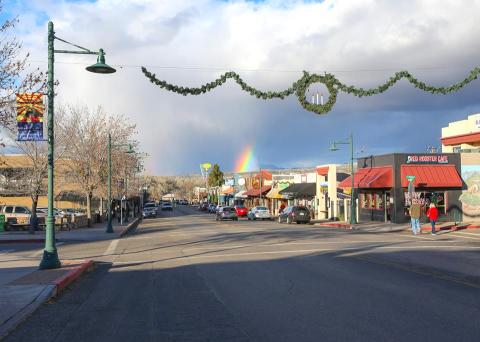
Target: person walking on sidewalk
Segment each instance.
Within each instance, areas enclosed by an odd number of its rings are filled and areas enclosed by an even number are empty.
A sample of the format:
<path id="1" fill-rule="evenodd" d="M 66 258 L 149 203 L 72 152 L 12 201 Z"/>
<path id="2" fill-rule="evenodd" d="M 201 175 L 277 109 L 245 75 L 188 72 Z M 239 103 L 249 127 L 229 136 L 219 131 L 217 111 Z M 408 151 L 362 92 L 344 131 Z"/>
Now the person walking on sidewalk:
<path id="1" fill-rule="evenodd" d="M 436 235 L 435 229 L 435 225 L 438 218 L 438 210 L 435 205 L 434 203 L 431 203 L 428 210 L 426 214 L 429 219 L 431 224 L 432 230 L 431 234 L 434 235 Z"/>
<path id="2" fill-rule="evenodd" d="M 419 203 L 418 202 L 414 200 L 411 205 L 409 210 L 411 219 L 411 226 L 413 234 L 416 235 L 417 233 L 421 233 L 420 222 L 421 211 L 421 207 Z"/>

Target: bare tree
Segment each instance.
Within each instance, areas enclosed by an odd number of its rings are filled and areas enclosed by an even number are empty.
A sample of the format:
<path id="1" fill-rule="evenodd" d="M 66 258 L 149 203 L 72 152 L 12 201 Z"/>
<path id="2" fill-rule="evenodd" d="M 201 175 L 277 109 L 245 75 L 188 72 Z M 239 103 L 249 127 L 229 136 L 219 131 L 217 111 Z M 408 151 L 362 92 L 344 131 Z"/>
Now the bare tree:
<path id="1" fill-rule="evenodd" d="M 4 175 L 6 179 L 5 190 L 16 194 L 30 197 L 32 201 L 31 210 L 32 208 L 32 219 L 36 219 L 36 212 L 39 196 L 45 195 L 47 190 L 47 177 L 48 173 L 47 164 L 48 148 L 46 142 L 42 141 L 20 141 L 16 140 L 16 130 L 14 125 L 7 124 L 4 130 L 7 135 L 9 145 L 22 153 L 22 161 L 21 165 L 16 164 L 7 169 L 9 173 Z M 54 157 L 55 163 L 61 158 L 68 147 L 68 140 L 63 134 L 62 130 L 57 130 L 55 137 L 55 153 Z M 61 112 L 57 118 L 57 123 L 62 121 Z M 9 166 L 9 159 L 2 161 L 7 166 Z M 57 129 L 59 124 L 55 124 Z"/>
<path id="2" fill-rule="evenodd" d="M 85 195 L 87 200 L 87 214 L 90 226 L 92 215 L 92 199 L 94 195 L 104 195 L 108 173 L 107 154 L 108 134 L 111 134 L 114 147 L 132 144 L 132 139 L 135 133 L 135 125 L 130 123 L 126 117 L 115 115 L 109 115 L 100 107 L 92 111 L 87 106 L 69 106 L 66 110 L 64 119 L 62 123 L 62 129 L 65 135 L 69 137 L 70 146 L 64 157 L 68 160 L 66 164 L 72 176 L 78 184 Z M 112 152 L 113 170 L 113 179 L 118 181 L 125 173 L 125 169 L 129 172 L 135 163 L 119 150 L 115 148 Z M 138 144 L 133 141 L 134 147 Z"/>
<path id="3" fill-rule="evenodd" d="M 20 93 L 36 91 L 43 91 L 45 84 L 45 74 L 38 69 L 32 69 L 28 64 L 29 53 L 22 53 L 22 45 L 10 32 L 19 21 L 16 17 L 11 19 L 5 19 L 0 22 L 0 125 L 5 126 L 10 126 L 16 124 L 11 120 L 13 112 L 10 109 L 16 93 Z M 2 17 L 3 5 L 3 0 L 0 0 L 0 17 Z"/>

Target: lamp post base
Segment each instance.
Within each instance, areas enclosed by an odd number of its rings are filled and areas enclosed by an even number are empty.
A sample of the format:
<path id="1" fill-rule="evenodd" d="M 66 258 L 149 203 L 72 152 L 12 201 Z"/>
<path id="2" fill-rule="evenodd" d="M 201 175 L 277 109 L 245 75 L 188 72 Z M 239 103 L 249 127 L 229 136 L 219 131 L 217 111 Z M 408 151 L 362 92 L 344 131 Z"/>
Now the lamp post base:
<path id="1" fill-rule="evenodd" d="M 60 261 L 58 257 L 57 251 L 55 248 L 54 252 L 49 252 L 45 250 L 44 251 L 42 259 L 40 264 L 39 267 L 40 270 L 61 268 L 61 264 Z"/>
<path id="2" fill-rule="evenodd" d="M 107 225 L 106 233 L 114 233 L 113 226 L 112 227 L 112 223 L 110 220 Z"/>

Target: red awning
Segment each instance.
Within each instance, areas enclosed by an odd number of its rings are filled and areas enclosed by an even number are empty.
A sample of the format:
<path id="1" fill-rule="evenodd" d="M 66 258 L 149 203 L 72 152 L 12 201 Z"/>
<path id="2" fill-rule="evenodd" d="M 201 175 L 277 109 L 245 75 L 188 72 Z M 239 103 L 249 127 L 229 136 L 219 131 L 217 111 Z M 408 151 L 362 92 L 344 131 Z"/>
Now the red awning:
<path id="1" fill-rule="evenodd" d="M 356 171 L 354 175 L 354 188 L 393 188 L 392 167 L 390 166 L 384 166 L 382 167 L 363 168 Z M 341 182 L 337 187 L 344 188 L 351 188 L 351 176 Z"/>
<path id="2" fill-rule="evenodd" d="M 249 189 L 245 194 L 246 196 L 253 197 L 259 197 L 260 191 L 259 193 L 259 189 Z M 262 189 L 262 194 L 265 194 L 271 190 L 271 186 L 263 186 Z"/>
<path id="3" fill-rule="evenodd" d="M 457 171 L 455 165 L 448 164 L 450 165 L 401 165 L 401 183 L 404 188 L 408 187 L 408 181 L 406 178 L 407 175 L 415 176 L 414 182 L 414 186 L 422 188 L 428 187 L 435 188 L 462 187 L 463 183 L 462 180 Z"/>
<path id="4" fill-rule="evenodd" d="M 476 143 L 480 142 L 480 132 L 474 132 L 476 133 L 471 133 L 441 138 L 441 140 L 442 144 L 446 146 L 463 144 L 466 143 Z"/>
<path id="5" fill-rule="evenodd" d="M 318 175 L 324 176 L 328 175 L 329 167 L 327 166 L 325 167 L 317 167 L 316 170 Z"/>
<path id="6" fill-rule="evenodd" d="M 266 170 L 261 170 L 261 178 L 264 180 L 272 180 L 272 174 Z M 254 177 L 258 179 L 260 178 L 260 173 L 257 173 Z"/>

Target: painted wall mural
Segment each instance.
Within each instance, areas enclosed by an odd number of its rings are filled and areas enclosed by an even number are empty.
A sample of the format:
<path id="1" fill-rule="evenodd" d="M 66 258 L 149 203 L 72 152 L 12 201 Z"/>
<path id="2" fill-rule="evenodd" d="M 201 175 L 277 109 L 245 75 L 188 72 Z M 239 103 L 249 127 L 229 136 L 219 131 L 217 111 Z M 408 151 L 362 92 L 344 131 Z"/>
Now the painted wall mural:
<path id="1" fill-rule="evenodd" d="M 462 165 L 462 178 L 467 186 L 467 190 L 463 192 L 460 198 L 462 205 L 463 214 L 469 216 L 480 216 L 480 165 Z"/>

